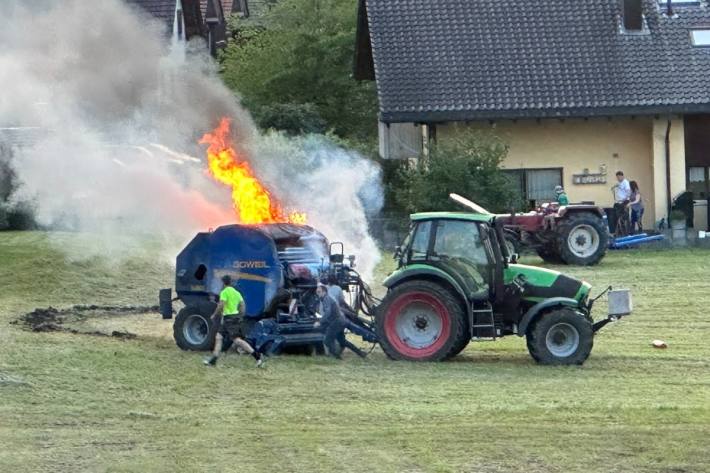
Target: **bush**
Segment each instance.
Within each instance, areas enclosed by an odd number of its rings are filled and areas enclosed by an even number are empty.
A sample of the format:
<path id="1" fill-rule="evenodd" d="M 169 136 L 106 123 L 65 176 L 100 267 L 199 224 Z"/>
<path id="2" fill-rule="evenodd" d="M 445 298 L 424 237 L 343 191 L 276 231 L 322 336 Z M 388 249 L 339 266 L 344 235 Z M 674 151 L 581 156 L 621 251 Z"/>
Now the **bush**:
<path id="1" fill-rule="evenodd" d="M 308 134 L 312 133 L 321 134 L 326 132 L 326 124 L 316 108 L 313 104 L 276 104 L 261 107 L 255 114 L 255 119 L 259 127 L 263 129 L 273 129 L 285 132 L 290 135 Z"/>
<path id="2" fill-rule="evenodd" d="M 444 210 L 462 210 L 460 206 L 449 199 L 449 193 L 458 193 L 493 212 L 506 212 L 513 208 L 520 208 L 521 201 L 518 191 L 511 186 L 509 180 L 500 170 L 500 166 L 507 153 L 507 145 L 492 134 L 455 127 L 454 132 L 443 137 L 430 148 L 428 158 L 423 158 L 399 171 L 394 194 L 396 202 L 406 211 L 413 212 Z"/>
<path id="3" fill-rule="evenodd" d="M 298 104 L 314 108 L 330 130 L 340 137 L 369 141 L 377 136 L 377 99 L 374 82 L 356 82 L 352 74 L 356 27 L 357 3 L 351 0 L 284 0 L 276 3 L 261 16 L 241 20 L 233 19 L 230 24 L 233 39 L 221 55 L 221 74 L 226 84 L 240 95 L 245 106 L 256 115 L 267 114 L 267 107 L 273 107 L 277 104 Z"/>

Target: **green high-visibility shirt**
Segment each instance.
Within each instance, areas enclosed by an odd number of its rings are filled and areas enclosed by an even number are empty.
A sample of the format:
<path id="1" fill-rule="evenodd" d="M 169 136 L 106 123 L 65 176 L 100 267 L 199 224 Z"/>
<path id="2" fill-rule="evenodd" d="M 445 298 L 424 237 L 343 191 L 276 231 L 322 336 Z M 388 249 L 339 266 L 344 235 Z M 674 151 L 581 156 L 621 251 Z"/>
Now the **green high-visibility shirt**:
<path id="1" fill-rule="evenodd" d="M 562 205 L 567 205 L 569 204 L 569 200 L 566 194 L 564 193 L 561 194 L 557 196 L 559 197 L 557 199 L 559 204 Z"/>
<path id="2" fill-rule="evenodd" d="M 240 303 L 244 300 L 240 292 L 233 287 L 230 286 L 223 289 L 220 294 L 220 301 L 224 302 L 223 316 L 227 317 L 237 315 Z"/>

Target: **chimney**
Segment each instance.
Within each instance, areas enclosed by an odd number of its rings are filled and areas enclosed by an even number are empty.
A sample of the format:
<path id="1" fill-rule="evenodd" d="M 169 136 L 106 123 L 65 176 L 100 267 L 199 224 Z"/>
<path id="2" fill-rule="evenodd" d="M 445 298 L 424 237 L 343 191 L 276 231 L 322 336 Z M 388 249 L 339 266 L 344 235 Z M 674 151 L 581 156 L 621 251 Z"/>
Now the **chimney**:
<path id="1" fill-rule="evenodd" d="M 643 0 L 622 0 L 623 4 L 623 25 L 626 31 L 641 31 L 643 28 L 642 8 Z"/>

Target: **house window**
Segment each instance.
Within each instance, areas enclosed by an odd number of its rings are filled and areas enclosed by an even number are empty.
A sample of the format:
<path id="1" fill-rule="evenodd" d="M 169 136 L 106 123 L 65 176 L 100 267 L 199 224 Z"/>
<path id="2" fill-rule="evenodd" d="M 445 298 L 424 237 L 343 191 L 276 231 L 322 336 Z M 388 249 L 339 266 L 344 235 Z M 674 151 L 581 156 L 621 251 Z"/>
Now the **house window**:
<path id="1" fill-rule="evenodd" d="M 710 167 L 688 167 L 688 177 L 687 190 L 692 192 L 694 200 L 706 200 L 710 194 Z"/>
<path id="2" fill-rule="evenodd" d="M 671 4 L 674 6 L 700 5 L 700 0 L 671 0 Z M 658 0 L 659 5 L 662 6 L 667 6 L 668 2 L 668 0 Z"/>
<path id="3" fill-rule="evenodd" d="M 544 202 L 554 201 L 556 198 L 554 190 L 556 186 L 562 185 L 563 175 L 562 168 L 545 168 L 543 169 L 533 169 L 505 170 L 504 172 L 508 177 L 512 186 L 518 189 L 522 197 L 532 207 Z"/>
<path id="4" fill-rule="evenodd" d="M 690 35 L 691 33 L 691 41 L 694 46 L 706 46 L 704 47 L 710 46 L 710 29 L 699 29 L 695 30 L 691 30 Z"/>

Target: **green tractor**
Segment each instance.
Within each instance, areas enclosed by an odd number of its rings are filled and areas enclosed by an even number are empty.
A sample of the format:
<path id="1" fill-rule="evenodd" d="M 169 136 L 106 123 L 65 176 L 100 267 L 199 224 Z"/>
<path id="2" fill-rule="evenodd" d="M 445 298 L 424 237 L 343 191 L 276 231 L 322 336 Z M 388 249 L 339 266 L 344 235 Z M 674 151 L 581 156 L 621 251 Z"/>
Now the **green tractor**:
<path id="1" fill-rule="evenodd" d="M 376 327 L 381 346 L 387 355 L 393 359 L 419 361 L 438 361 L 450 358 L 461 352 L 471 340 L 492 340 L 509 335 L 526 336 L 528 350 L 533 359 L 542 364 L 583 364 L 591 352 L 595 333 L 609 322 L 631 313 L 631 298 L 627 290 L 609 292 L 609 315 L 595 324 L 591 316 L 594 299 L 590 298 L 591 284 L 552 270 L 517 264 L 517 255 L 508 254 L 504 236 L 504 222 L 496 222 L 496 216 L 484 213 L 462 213 L 434 212 L 411 215 L 411 231 L 394 255 L 400 266 L 384 282 L 388 292 L 376 311 Z M 480 208 L 471 202 L 471 209 L 477 212 Z"/>

